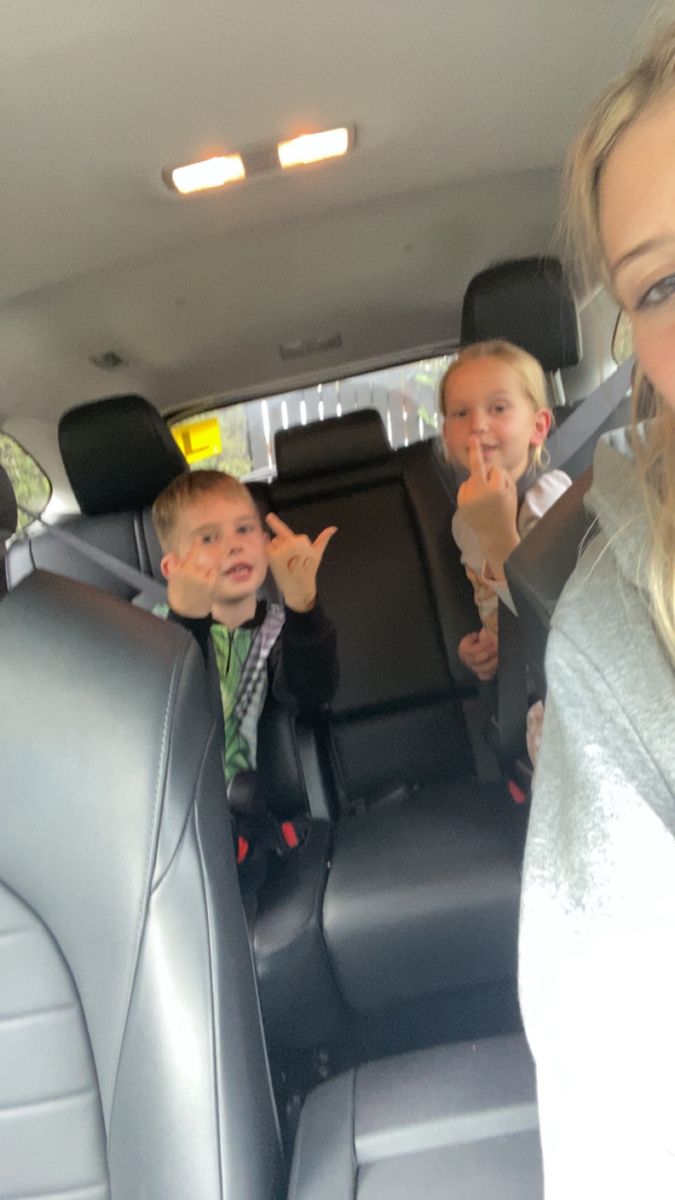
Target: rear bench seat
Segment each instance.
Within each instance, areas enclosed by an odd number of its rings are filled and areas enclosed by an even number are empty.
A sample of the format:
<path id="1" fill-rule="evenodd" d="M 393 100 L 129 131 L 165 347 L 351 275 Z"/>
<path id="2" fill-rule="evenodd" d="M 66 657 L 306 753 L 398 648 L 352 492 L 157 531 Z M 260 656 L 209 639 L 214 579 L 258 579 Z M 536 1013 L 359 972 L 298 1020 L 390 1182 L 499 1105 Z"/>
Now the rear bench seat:
<path id="1" fill-rule="evenodd" d="M 342 812 L 333 829 L 331 862 L 322 903 L 322 924 L 331 967 L 344 1000 L 359 1014 L 385 1009 L 427 995 L 475 989 L 515 977 L 519 876 L 510 802 L 501 784 L 478 783 L 461 701 L 472 689 L 456 654 L 461 635 L 477 625 L 473 598 L 450 533 L 450 502 L 437 467 L 433 443 L 423 443 L 395 453 L 388 444 L 379 413 L 367 410 L 277 434 L 277 480 L 270 487 L 271 508 L 293 527 L 314 536 L 328 523 L 339 527 L 320 570 L 321 601 L 339 630 L 340 685 L 325 722 Z M 301 1038 L 306 1016 L 301 1005 L 278 1005 L 279 959 L 294 946 L 294 928 L 286 919 L 296 894 L 293 886 L 285 898 L 277 882 L 272 913 L 263 902 L 255 939 L 265 1013 L 276 1015 L 274 1034 L 280 1038 Z M 306 926 L 300 922 L 296 934 L 306 942 Z M 318 910 L 321 883 L 311 894 Z"/>
<path id="2" fill-rule="evenodd" d="M 378 414 L 367 411 L 278 435 L 279 480 L 271 487 L 270 504 L 295 527 L 314 534 L 328 522 L 340 527 L 322 566 L 321 595 L 338 628 L 342 683 L 324 728 L 332 763 L 326 789 L 339 797 L 334 823 L 316 821 L 307 844 L 285 861 L 278 877 L 261 898 L 254 938 L 265 1019 L 271 1040 L 292 1045 L 316 1044 L 334 1034 L 348 1012 L 370 1013 L 433 994 L 482 991 L 487 983 L 506 981 L 515 996 L 516 940 L 519 888 L 518 851 L 512 840 L 509 803 L 500 785 L 478 784 L 462 701 L 471 690 L 455 655 L 458 640 L 476 622 L 471 595 L 449 533 L 450 501 L 437 472 L 431 443 L 393 453 Z M 159 577 L 159 555 L 147 507 L 161 485 L 186 466 L 158 413 L 137 398 L 120 397 L 75 409 L 63 419 L 61 443 L 69 479 L 86 515 L 70 519 L 69 528 Z M 121 593 L 116 580 L 93 578 L 90 564 L 71 557 L 46 532 L 10 553 L 11 583 L 35 563 Z M 285 804 L 299 784 L 278 771 L 269 786 L 269 801 Z M 296 755 L 286 756 L 297 775 Z"/>

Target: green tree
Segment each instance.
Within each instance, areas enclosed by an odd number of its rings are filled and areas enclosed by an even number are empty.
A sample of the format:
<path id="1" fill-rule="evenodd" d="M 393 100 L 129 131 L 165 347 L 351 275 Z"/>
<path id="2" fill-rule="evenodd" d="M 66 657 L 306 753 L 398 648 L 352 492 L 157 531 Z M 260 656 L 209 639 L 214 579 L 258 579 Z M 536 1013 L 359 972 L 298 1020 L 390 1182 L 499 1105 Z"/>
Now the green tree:
<path id="1" fill-rule="evenodd" d="M 51 493 L 51 485 L 49 479 L 35 461 L 14 438 L 0 431 L 0 463 L 6 471 L 14 489 L 18 504 L 36 513 L 41 513 L 49 500 Z M 32 519 L 19 511 L 19 529 L 29 524 Z"/>

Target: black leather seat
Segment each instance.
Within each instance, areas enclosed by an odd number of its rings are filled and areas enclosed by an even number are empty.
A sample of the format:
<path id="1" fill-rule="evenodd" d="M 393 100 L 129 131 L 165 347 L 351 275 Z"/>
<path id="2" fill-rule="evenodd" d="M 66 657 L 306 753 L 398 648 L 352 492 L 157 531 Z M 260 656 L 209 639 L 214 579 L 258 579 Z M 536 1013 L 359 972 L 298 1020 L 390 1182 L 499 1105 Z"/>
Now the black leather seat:
<path id="1" fill-rule="evenodd" d="M 160 550 L 152 525 L 149 510 L 157 494 L 178 474 L 189 468 L 159 412 L 142 397 L 123 394 L 76 407 L 63 415 L 59 425 L 59 443 L 69 481 L 81 512 L 62 520 L 63 529 L 161 582 Z M 13 586 L 38 566 L 99 587 L 128 601 L 136 595 L 133 587 L 46 532 L 36 531 L 12 545 L 7 563 L 9 586 Z"/>
<path id="2" fill-rule="evenodd" d="M 342 683 L 324 724 L 325 742 L 291 726 L 285 713 L 260 737 L 268 805 L 282 816 L 308 805 L 335 820 L 315 822 L 306 845 L 287 860 L 260 898 L 253 934 L 267 1031 L 274 1044 L 314 1046 L 349 1029 L 353 1013 L 368 1014 L 442 993 L 462 996 L 467 1013 L 496 990 L 490 1032 L 514 1028 L 519 862 L 511 821 L 511 802 L 499 783 L 477 785 L 475 755 L 466 720 L 476 690 L 456 657 L 460 636 L 477 623 L 472 595 L 449 532 L 451 504 L 430 442 L 395 453 L 389 447 L 379 414 L 367 410 L 339 419 L 287 431 L 278 438 L 279 478 L 271 490 L 271 504 L 294 526 L 312 533 L 333 520 L 341 527 L 322 566 L 321 596 L 337 625 Z M 159 556 L 147 509 L 157 489 L 185 465 L 158 412 L 137 398 L 119 397 L 74 409 L 62 422 L 61 441 L 73 489 L 85 511 L 67 526 L 158 578 Z M 45 533 L 14 549 L 28 566 L 36 562 L 130 598 L 131 590 Z"/>
<path id="3" fill-rule="evenodd" d="M 518 609 L 524 649 L 531 674 L 541 695 L 545 696 L 546 686 L 544 665 L 547 639 L 554 610 L 563 588 L 575 567 L 582 547 L 587 541 L 592 522 L 584 506 L 584 497 L 592 482 L 592 468 L 588 468 L 555 504 L 510 557 L 505 568 L 511 592 Z"/>
<path id="4" fill-rule="evenodd" d="M 339 813 L 328 836 L 330 871 L 313 843 L 273 883 L 273 905 L 265 893 L 254 936 L 267 1029 L 275 1042 L 302 1046 L 324 1019 L 324 1037 L 334 1035 L 341 1002 L 351 1014 L 385 1013 L 425 997 L 463 995 L 465 1012 L 477 1007 L 477 996 L 494 986 L 500 997 L 492 1020 L 511 1028 L 513 1004 L 502 1005 L 504 984 L 515 994 L 519 864 L 510 800 L 500 781 L 480 785 L 463 707 L 476 690 L 456 657 L 460 637 L 477 623 L 473 598 L 450 533 L 451 503 L 430 442 L 395 453 L 389 446 L 379 413 L 366 410 L 277 434 L 278 479 L 270 486 L 270 505 L 293 527 L 315 536 L 327 523 L 339 528 L 321 568 L 321 600 L 337 627 L 341 684 L 323 724 L 338 792 Z M 301 963 L 303 976 L 321 981 L 318 1006 L 310 989 L 294 990 L 284 966 Z M 336 980 L 339 994 L 330 1004 L 324 984 Z"/>
<path id="5" fill-rule="evenodd" d="M 38 570 L 0 604 L 0 760 L 3 766 L 0 803 L 0 1194 L 6 1196 L 60 1195 L 105 1200 L 182 1200 L 186 1197 L 273 1200 L 281 1194 L 281 1157 L 246 930 L 239 897 L 224 796 L 220 724 L 210 710 L 201 655 L 187 634 L 97 590 Z"/>
<path id="6" fill-rule="evenodd" d="M 37 570 L 0 604 L 0 760 L 3 765 L 0 813 L 0 1189 L 5 1196 L 55 1195 L 132 1200 L 280 1200 L 287 1194 L 251 959 L 225 810 L 219 715 L 212 710 L 201 656 L 187 633 L 85 585 Z M 330 1081 L 309 1098 L 301 1123 L 289 1195 L 295 1200 L 410 1200 L 418 1195 L 475 1200 L 488 1194 L 540 1200 L 541 1184 L 532 1065 L 522 1037 L 430 1051 L 361 1068 Z"/>

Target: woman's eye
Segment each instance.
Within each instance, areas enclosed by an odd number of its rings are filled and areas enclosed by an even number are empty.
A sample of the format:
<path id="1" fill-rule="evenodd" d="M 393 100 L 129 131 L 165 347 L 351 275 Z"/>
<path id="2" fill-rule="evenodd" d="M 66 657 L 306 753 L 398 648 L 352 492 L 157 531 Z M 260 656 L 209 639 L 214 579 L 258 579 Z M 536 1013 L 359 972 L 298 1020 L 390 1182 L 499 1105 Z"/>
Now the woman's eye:
<path id="1" fill-rule="evenodd" d="M 493 405 L 493 410 L 495 413 L 500 414 L 506 411 L 506 405 L 502 403 Z"/>
<path id="2" fill-rule="evenodd" d="M 651 286 L 644 294 L 637 303 L 636 308 L 638 309 L 656 306 L 671 297 L 675 291 L 675 275 L 670 275 Z"/>

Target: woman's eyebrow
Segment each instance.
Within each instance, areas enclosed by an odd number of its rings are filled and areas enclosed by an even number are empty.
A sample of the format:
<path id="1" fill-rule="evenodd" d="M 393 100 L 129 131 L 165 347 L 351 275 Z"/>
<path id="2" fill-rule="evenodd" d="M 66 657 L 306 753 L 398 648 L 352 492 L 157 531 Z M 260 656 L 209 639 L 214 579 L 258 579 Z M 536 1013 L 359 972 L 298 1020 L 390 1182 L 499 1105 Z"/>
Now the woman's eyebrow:
<path id="1" fill-rule="evenodd" d="M 671 244 L 675 242 L 675 235 L 665 235 L 646 239 L 636 245 L 619 257 L 619 258 L 610 268 L 610 276 L 613 280 L 620 269 L 629 263 L 645 254 Z"/>

